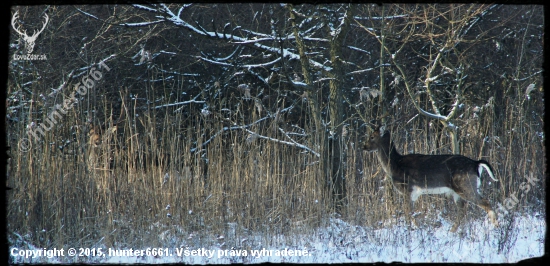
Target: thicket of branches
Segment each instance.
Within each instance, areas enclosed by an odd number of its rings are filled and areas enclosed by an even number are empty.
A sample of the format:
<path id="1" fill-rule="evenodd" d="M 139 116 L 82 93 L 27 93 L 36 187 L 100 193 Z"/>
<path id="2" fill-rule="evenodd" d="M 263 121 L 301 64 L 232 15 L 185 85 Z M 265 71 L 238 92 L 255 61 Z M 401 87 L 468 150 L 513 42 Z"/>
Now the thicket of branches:
<path id="1" fill-rule="evenodd" d="M 114 243 L 123 235 L 138 235 L 150 230 L 150 222 L 175 234 L 174 227 L 161 227 L 178 224 L 187 233 L 207 228 L 227 232 L 229 224 L 235 221 L 246 228 L 278 232 L 292 224 L 318 225 L 335 212 L 359 224 L 374 225 L 400 211 L 391 189 L 379 190 L 385 182 L 374 160 L 360 151 L 359 142 L 367 131 L 365 125 L 375 118 L 392 128 L 399 151 L 435 154 L 458 153 L 491 161 L 501 182 L 485 188 L 492 203 L 502 202 L 515 192 L 530 174 L 539 177 L 539 185 L 524 195 L 515 209 L 544 209 L 544 160 L 542 119 L 544 112 L 542 77 L 543 45 L 543 12 L 539 6 L 475 5 L 311 5 L 261 4 L 208 5 L 204 4 L 162 4 L 154 5 L 52 6 L 12 7 L 20 15 L 16 22 L 30 30 L 38 27 L 45 12 L 50 22 L 39 36 L 33 53 L 47 55 L 48 61 L 9 60 L 7 142 L 13 149 L 8 185 L 15 188 L 8 200 L 9 229 L 40 243 L 75 241 L 108 239 Z M 92 89 L 78 95 L 73 108 L 37 141 L 28 132 L 43 124 L 60 103 L 75 96 L 76 86 L 94 67 L 102 76 Z M 74 224 L 105 225 L 104 229 L 91 233 L 76 227 L 60 237 L 55 228 L 69 223 Z M 24 40 L 13 30 L 10 35 L 10 54 L 24 54 Z M 99 147 L 90 148 L 90 124 L 103 128 Z M 33 140 L 29 153 L 17 148 L 23 138 Z M 166 205 L 179 206 L 166 219 Z M 179 182 L 166 184 L 166 174 Z M 90 166 L 92 149 L 97 162 Z M 100 69 L 99 63 L 107 65 L 110 70 Z"/>

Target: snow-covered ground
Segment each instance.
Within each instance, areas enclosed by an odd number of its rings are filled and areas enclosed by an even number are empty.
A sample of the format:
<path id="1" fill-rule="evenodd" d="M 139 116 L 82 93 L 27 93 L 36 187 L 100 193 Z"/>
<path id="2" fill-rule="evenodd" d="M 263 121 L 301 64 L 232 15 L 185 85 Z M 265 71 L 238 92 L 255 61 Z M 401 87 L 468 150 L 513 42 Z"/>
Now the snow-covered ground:
<path id="1" fill-rule="evenodd" d="M 48 259 L 44 257 L 27 259 L 11 254 L 30 249 L 41 250 L 28 244 L 10 248 L 11 263 L 57 263 L 61 262 L 108 263 L 179 263 L 202 264 L 281 262 L 310 263 L 371 262 L 460 262 L 483 263 L 512 263 L 529 258 L 540 257 L 544 254 L 544 241 L 546 233 L 546 221 L 542 214 L 531 217 L 517 216 L 512 224 L 503 223 L 500 228 L 495 228 L 487 221 L 474 221 L 460 228 L 457 233 L 449 233 L 452 224 L 444 221 L 428 227 L 410 230 L 405 226 L 385 226 L 380 229 L 374 229 L 351 225 L 339 219 L 333 219 L 328 227 L 318 229 L 313 233 L 305 235 L 293 234 L 289 240 L 277 235 L 275 243 L 288 243 L 277 246 L 262 245 L 260 237 L 240 239 L 240 243 L 249 243 L 240 248 L 232 249 L 222 244 L 217 244 L 205 247 L 166 247 L 161 249 L 162 255 L 155 254 L 146 255 L 148 251 L 160 253 L 152 247 L 142 248 L 145 255 L 125 254 L 129 256 L 115 256 L 108 254 L 110 248 L 102 247 L 103 256 L 91 258 L 82 257 L 69 259 L 65 249 L 65 258 L 55 257 Z M 504 239 L 504 227 L 509 227 L 508 238 Z M 174 240 L 175 243 L 185 243 L 185 241 Z M 127 248 L 124 252 L 129 253 Z"/>

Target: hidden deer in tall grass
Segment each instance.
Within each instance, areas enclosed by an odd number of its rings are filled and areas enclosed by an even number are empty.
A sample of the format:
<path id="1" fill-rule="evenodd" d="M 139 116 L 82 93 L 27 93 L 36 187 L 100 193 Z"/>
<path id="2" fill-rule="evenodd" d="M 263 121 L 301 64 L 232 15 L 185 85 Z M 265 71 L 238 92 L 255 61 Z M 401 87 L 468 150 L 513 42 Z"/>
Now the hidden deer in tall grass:
<path id="1" fill-rule="evenodd" d="M 396 149 L 391 139 L 391 134 L 387 131 L 381 136 L 378 127 L 364 143 L 364 150 L 371 151 L 377 151 L 377 158 L 386 174 L 391 178 L 393 185 L 400 193 L 410 197 L 410 208 L 414 211 L 414 203 L 421 194 L 445 194 L 452 197 L 463 213 L 464 205 L 460 198 L 473 203 L 485 210 L 493 224 L 498 227 L 497 214 L 492 210 L 488 201 L 481 196 L 479 190 L 481 183 L 481 178 L 483 170 L 487 172 L 493 181 L 497 181 L 492 168 L 488 162 L 484 160 L 476 161 L 461 155 L 429 155 L 417 154 L 401 155 Z M 451 230 L 455 232 L 462 217 L 462 213 Z"/>

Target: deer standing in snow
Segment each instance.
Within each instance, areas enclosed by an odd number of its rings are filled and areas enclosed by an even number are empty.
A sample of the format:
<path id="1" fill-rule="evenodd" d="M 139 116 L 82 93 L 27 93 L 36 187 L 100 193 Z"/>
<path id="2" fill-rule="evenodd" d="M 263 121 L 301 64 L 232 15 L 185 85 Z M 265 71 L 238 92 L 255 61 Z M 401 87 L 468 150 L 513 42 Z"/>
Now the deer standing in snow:
<path id="1" fill-rule="evenodd" d="M 371 135 L 363 144 L 365 151 L 377 151 L 377 158 L 386 174 L 391 178 L 393 185 L 400 193 L 410 197 L 411 205 L 411 210 L 414 210 L 414 203 L 421 194 L 445 194 L 452 197 L 463 212 L 464 204 L 460 199 L 471 202 L 485 210 L 493 224 L 498 227 L 497 215 L 492 209 L 488 201 L 482 197 L 479 191 L 481 183 L 481 176 L 484 169 L 494 182 L 498 181 L 494 176 L 494 171 L 488 162 L 484 160 L 476 161 L 461 155 L 428 155 L 418 154 L 400 155 L 391 140 L 391 134 L 387 131 L 381 136 L 378 126 Z M 453 233 L 458 227 L 460 219 L 455 224 L 451 230 Z"/>

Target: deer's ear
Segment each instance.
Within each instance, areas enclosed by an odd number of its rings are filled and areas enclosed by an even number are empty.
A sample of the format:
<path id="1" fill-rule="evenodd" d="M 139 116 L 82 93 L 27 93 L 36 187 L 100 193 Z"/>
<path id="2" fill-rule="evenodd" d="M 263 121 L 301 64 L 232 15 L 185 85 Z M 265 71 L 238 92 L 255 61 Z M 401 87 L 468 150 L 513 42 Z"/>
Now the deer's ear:
<path id="1" fill-rule="evenodd" d="M 388 135 L 391 133 L 387 130 L 385 130 L 383 135 L 386 136 L 384 135 Z"/>

